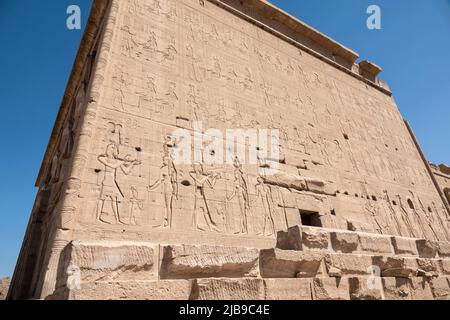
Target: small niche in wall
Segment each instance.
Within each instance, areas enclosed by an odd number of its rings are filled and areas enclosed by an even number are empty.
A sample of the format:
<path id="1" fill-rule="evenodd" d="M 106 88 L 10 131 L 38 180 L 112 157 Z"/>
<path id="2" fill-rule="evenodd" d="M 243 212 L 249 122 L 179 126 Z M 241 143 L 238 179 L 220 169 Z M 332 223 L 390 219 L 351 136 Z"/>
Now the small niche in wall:
<path id="1" fill-rule="evenodd" d="M 410 209 L 414 210 L 415 208 L 413 203 L 411 199 L 408 199 L 407 202 Z"/>
<path id="2" fill-rule="evenodd" d="M 318 212 L 309 211 L 305 210 L 299 210 L 300 212 L 301 221 L 303 226 L 320 227 L 322 227 L 322 222 L 321 224 L 320 216 Z"/>

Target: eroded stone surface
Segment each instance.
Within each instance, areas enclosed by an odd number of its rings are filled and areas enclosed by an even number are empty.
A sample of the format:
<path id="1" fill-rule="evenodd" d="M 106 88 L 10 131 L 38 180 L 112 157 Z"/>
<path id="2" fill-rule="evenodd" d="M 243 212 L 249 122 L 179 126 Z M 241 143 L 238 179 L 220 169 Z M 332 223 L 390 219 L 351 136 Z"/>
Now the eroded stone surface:
<path id="1" fill-rule="evenodd" d="M 440 257 L 445 257 L 449 258 L 450 256 L 450 242 L 438 242 L 438 252 Z"/>
<path id="2" fill-rule="evenodd" d="M 411 291 L 411 296 L 412 300 L 433 300 L 433 296 L 431 290 L 429 281 L 423 278 L 412 278 L 411 281 L 410 285 Z"/>
<path id="3" fill-rule="evenodd" d="M 182 278 L 187 279 L 194 278 L 225 277 L 235 278 L 248 276 L 253 277 L 258 276 L 258 265 L 259 251 L 256 249 L 238 248 L 214 246 L 167 246 L 162 249 L 163 257 L 160 273 L 161 277 L 165 279 L 176 278 Z"/>
<path id="4" fill-rule="evenodd" d="M 357 233 L 353 232 L 332 232 L 331 234 L 331 238 L 332 246 L 335 251 L 339 251 L 343 253 L 351 253 L 358 250 L 359 242 L 359 236 Z"/>
<path id="5" fill-rule="evenodd" d="M 159 247 L 153 244 L 107 241 L 74 241 L 69 248 L 67 248 L 69 256 L 65 262 L 64 266 L 65 270 L 62 270 L 69 279 L 75 277 L 79 273 L 81 281 L 91 282 L 98 281 L 142 280 L 156 279 L 158 267 L 158 253 Z"/>
<path id="6" fill-rule="evenodd" d="M 439 247 L 438 243 L 434 241 L 421 239 L 422 240 L 417 240 L 416 243 L 419 255 L 422 258 L 435 258 L 437 254 Z"/>
<path id="7" fill-rule="evenodd" d="M 441 278 L 437 278 L 430 281 L 431 290 L 433 295 L 435 299 L 440 300 L 449 300 L 450 298 L 450 278 L 448 277 L 439 277 Z"/>
<path id="8" fill-rule="evenodd" d="M 373 260 L 373 264 L 379 267 L 381 271 L 381 276 L 385 277 L 389 277 L 406 278 L 417 276 L 418 266 L 416 258 L 397 257 L 389 256 L 390 257 L 376 256 Z"/>
<path id="9" fill-rule="evenodd" d="M 387 300 L 411 300 L 412 294 L 411 279 L 403 278 L 398 278 L 390 277 L 392 278 L 387 277 L 382 279 L 384 294 L 384 298 Z"/>
<path id="10" fill-rule="evenodd" d="M 261 276 L 265 278 L 310 278 L 314 277 L 322 272 L 321 268 L 324 255 L 320 253 L 316 252 L 289 251 L 276 249 L 269 249 L 267 250 L 261 250 L 260 257 L 260 268 Z"/>
<path id="11" fill-rule="evenodd" d="M 391 254 L 392 253 L 391 238 L 383 236 L 379 236 L 366 234 L 359 234 L 360 247 L 362 251 L 377 253 Z"/>
<path id="12" fill-rule="evenodd" d="M 315 228 L 301 227 L 302 235 L 302 243 L 305 248 L 309 249 L 328 250 L 330 241 L 330 236 L 328 231 Z"/>
<path id="13" fill-rule="evenodd" d="M 418 252 L 415 239 L 400 237 L 392 237 L 392 242 L 394 249 L 395 254 L 400 255 L 418 255 Z"/>
<path id="14" fill-rule="evenodd" d="M 287 231 L 279 231 L 277 235 L 277 248 L 283 250 L 302 250 L 302 232 L 301 227 L 297 225 L 288 229 Z"/>
<path id="15" fill-rule="evenodd" d="M 313 281 L 313 294 L 314 300 L 350 300 L 349 289 L 349 284 L 347 279 L 325 278 L 314 278 Z"/>
<path id="16" fill-rule="evenodd" d="M 444 259 L 440 260 L 441 269 L 444 275 L 450 275 L 450 259 Z"/>
<path id="17" fill-rule="evenodd" d="M 312 282 L 311 279 L 264 279 L 265 293 L 265 299 L 270 300 L 312 300 L 312 295 L 311 286 Z"/>
<path id="18" fill-rule="evenodd" d="M 191 298 L 195 300 L 263 300 L 265 297 L 263 280 L 259 279 L 203 279 L 195 281 L 195 284 Z"/>
<path id="19" fill-rule="evenodd" d="M 342 275 L 366 275 L 369 273 L 368 269 L 373 265 L 372 256 L 367 255 L 353 254 L 330 254 L 326 256 L 325 260 L 327 268 L 329 271 L 332 267 L 341 271 Z"/>
<path id="20" fill-rule="evenodd" d="M 381 282 L 381 279 L 374 279 L 367 277 L 353 277 L 348 279 L 349 283 L 350 292 L 350 296 L 351 300 L 380 300 L 384 299 L 384 295 Z"/>
<path id="21" fill-rule="evenodd" d="M 65 289 L 59 290 L 49 299 L 60 300 L 66 299 L 75 300 L 187 300 L 191 298 L 193 285 L 193 281 L 185 280 L 168 280 L 164 281 L 135 281 L 113 282 L 104 282 L 100 281 L 94 282 L 82 282 L 80 289 L 71 290 Z"/>

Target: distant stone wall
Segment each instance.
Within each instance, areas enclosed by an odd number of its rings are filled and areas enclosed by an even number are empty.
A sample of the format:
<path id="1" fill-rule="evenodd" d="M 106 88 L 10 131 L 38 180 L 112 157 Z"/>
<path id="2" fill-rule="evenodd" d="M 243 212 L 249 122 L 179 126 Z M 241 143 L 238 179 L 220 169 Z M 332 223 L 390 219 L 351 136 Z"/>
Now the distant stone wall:
<path id="1" fill-rule="evenodd" d="M 11 279 L 9 278 L 5 278 L 0 280 L 0 300 L 5 300 L 9 289 Z"/>
<path id="2" fill-rule="evenodd" d="M 450 204 L 450 167 L 444 164 L 438 165 L 431 164 L 431 167 L 436 179 L 436 180 L 444 194 L 449 204 Z"/>

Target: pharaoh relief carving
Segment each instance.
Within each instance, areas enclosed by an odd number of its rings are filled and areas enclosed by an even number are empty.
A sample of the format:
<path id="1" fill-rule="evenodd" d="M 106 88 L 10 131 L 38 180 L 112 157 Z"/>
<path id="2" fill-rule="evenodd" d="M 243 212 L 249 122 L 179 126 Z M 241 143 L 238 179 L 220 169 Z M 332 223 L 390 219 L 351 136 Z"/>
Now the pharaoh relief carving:
<path id="1" fill-rule="evenodd" d="M 119 146 L 113 142 L 108 145 L 104 154 L 98 157 L 99 162 L 104 165 L 104 173 L 101 185 L 100 196 L 97 207 L 96 220 L 99 222 L 109 224 L 127 224 L 129 223 L 121 216 L 120 205 L 125 199 L 124 187 L 120 185 L 117 179 L 118 171 L 119 169 L 123 174 L 128 175 L 135 166 L 140 165 L 140 162 L 132 159 L 130 155 L 128 155 L 123 158 L 120 157 Z"/>

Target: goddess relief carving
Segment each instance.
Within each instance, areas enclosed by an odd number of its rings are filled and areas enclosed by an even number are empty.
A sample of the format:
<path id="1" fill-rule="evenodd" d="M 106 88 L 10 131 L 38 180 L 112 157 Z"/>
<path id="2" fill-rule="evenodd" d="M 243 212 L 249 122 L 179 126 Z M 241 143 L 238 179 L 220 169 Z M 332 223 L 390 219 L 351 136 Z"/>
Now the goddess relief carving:
<path id="1" fill-rule="evenodd" d="M 173 216 L 173 207 L 174 201 L 178 199 L 178 172 L 174 162 L 172 153 L 170 149 L 176 146 L 176 141 L 173 141 L 172 137 L 168 136 L 163 146 L 163 161 L 162 165 L 160 169 L 160 175 L 158 179 L 151 185 L 147 187 L 148 192 L 152 191 L 161 186 L 161 190 L 164 196 L 165 208 L 163 220 L 162 224 L 156 226 L 154 227 L 172 228 Z"/>
<path id="2" fill-rule="evenodd" d="M 227 197 L 227 201 L 231 201 L 232 199 L 236 198 L 238 203 L 240 216 L 239 215 L 240 225 L 240 230 L 235 233 L 242 234 L 248 234 L 248 216 L 250 208 L 250 203 L 247 180 L 244 174 L 242 166 L 237 156 L 234 160 L 234 187 L 233 191 L 231 195 Z"/>

